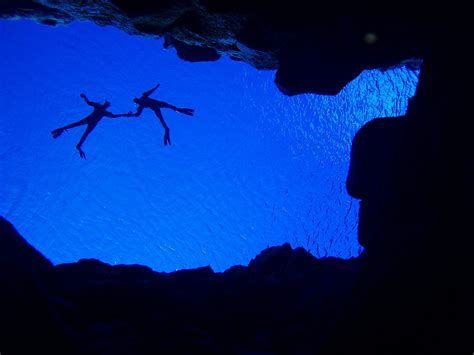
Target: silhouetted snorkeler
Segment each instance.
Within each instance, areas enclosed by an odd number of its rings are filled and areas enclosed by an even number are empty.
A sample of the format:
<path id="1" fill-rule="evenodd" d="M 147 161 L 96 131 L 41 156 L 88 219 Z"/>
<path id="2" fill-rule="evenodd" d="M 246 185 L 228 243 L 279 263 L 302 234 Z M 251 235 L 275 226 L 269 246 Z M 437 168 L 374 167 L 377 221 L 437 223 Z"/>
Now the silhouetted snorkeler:
<path id="1" fill-rule="evenodd" d="M 86 159 L 86 156 L 84 152 L 81 148 L 88 135 L 92 132 L 97 125 L 100 120 L 104 117 L 114 118 L 128 116 L 126 117 L 131 117 L 131 111 L 126 114 L 114 114 L 106 110 L 111 104 L 107 100 L 102 104 L 94 102 L 89 101 L 85 94 L 81 93 L 80 95 L 85 101 L 88 105 L 94 107 L 93 111 L 90 115 L 79 121 L 70 124 L 52 131 L 53 138 L 57 138 L 67 129 L 83 125 L 87 125 L 87 127 L 75 148 L 79 151 L 80 157 Z"/>
<path id="2" fill-rule="evenodd" d="M 169 129 L 165 121 L 161 112 L 161 108 L 167 108 L 184 114 L 190 116 L 194 116 L 194 109 L 186 108 L 178 108 L 165 102 L 156 100 L 148 97 L 161 85 L 157 84 L 155 87 L 143 93 L 140 98 L 134 98 L 133 101 L 138 105 L 137 112 L 130 115 L 134 117 L 138 117 L 142 113 L 143 109 L 148 108 L 154 111 L 155 114 L 159 119 L 162 125 L 165 130 L 164 139 L 164 145 L 171 144 L 170 139 L 169 133 Z"/>

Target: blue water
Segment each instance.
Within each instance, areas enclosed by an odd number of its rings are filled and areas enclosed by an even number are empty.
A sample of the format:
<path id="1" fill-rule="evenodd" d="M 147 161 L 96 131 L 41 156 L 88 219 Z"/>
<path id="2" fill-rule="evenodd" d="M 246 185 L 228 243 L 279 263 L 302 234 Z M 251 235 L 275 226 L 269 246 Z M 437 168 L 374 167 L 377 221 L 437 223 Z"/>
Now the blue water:
<path id="1" fill-rule="evenodd" d="M 178 59 L 173 49 L 163 50 L 162 41 L 127 35 L 113 28 L 98 27 L 89 23 L 74 23 L 68 26 L 53 28 L 26 21 L 0 21 L 0 197 L 0 213 L 12 222 L 26 239 L 55 263 L 72 262 L 82 258 L 97 258 L 110 263 L 140 263 L 161 271 L 210 265 L 217 272 L 236 264 L 245 264 L 265 247 L 290 242 L 292 246 L 303 246 L 315 255 L 348 257 L 360 254 L 356 233 L 358 203 L 344 192 L 351 140 L 358 128 L 373 117 L 401 115 L 405 112 L 408 98 L 413 95 L 418 74 L 401 68 L 383 73 L 376 71 L 365 72 L 335 97 L 304 95 L 289 98 L 281 95 L 273 83 L 274 72 L 256 70 L 248 65 L 224 58 L 214 63 L 187 63 Z M 194 118 L 163 109 L 171 133 L 171 146 L 163 146 L 163 128 L 150 110 L 138 118 L 103 119 L 83 146 L 88 160 L 82 160 L 74 148 L 85 127 L 72 129 L 55 140 L 50 135 L 51 130 L 85 117 L 91 110 L 78 95 L 84 91 L 92 101 L 111 100 L 111 112 L 120 113 L 136 109 L 131 99 L 160 82 L 161 86 L 152 97 L 183 107 L 196 109 Z"/>

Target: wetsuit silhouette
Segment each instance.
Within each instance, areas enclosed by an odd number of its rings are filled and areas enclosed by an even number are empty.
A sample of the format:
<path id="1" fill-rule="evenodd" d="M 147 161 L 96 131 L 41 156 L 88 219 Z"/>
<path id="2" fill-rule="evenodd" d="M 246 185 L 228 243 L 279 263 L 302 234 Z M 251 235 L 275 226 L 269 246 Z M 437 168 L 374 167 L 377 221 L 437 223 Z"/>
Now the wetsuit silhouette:
<path id="1" fill-rule="evenodd" d="M 86 129 L 83 134 L 75 148 L 79 151 L 80 157 L 86 159 L 86 155 L 81 148 L 88 135 L 92 132 L 97 125 L 100 120 L 104 117 L 114 118 L 126 116 L 130 118 L 131 112 L 124 114 L 114 114 L 105 110 L 111 105 L 110 102 L 106 101 L 102 104 L 94 102 L 89 101 L 85 94 L 79 95 L 83 98 L 88 105 L 94 107 L 94 109 L 92 113 L 83 119 L 52 131 L 53 138 L 57 138 L 67 129 L 83 125 L 87 125 Z"/>
<path id="2" fill-rule="evenodd" d="M 134 98 L 133 100 L 138 106 L 136 113 L 129 115 L 137 118 L 146 107 L 154 111 L 155 114 L 159 119 L 162 125 L 165 130 L 164 139 L 164 145 L 171 144 L 170 140 L 169 129 L 165 121 L 161 112 L 161 108 L 167 108 L 190 116 L 194 116 L 194 109 L 186 108 L 178 108 L 165 102 L 156 100 L 148 97 L 161 85 L 157 84 L 155 87 L 143 93 L 140 98 Z"/>

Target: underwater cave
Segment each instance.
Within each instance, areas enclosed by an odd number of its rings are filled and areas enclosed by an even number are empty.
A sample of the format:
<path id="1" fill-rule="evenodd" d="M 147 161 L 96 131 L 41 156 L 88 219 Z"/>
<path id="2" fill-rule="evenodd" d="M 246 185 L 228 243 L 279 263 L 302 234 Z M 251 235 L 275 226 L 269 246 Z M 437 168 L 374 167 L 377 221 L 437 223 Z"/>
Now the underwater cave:
<path id="1" fill-rule="evenodd" d="M 340 15 L 314 10 L 308 2 L 281 2 L 196 0 L 164 1 L 94 0 L 0 0 L 0 315 L 0 354 L 198 354 L 215 355 L 404 354 L 472 353 L 472 230 L 474 157 L 470 126 L 472 67 L 470 21 L 443 10 L 443 16 L 397 15 Z"/>

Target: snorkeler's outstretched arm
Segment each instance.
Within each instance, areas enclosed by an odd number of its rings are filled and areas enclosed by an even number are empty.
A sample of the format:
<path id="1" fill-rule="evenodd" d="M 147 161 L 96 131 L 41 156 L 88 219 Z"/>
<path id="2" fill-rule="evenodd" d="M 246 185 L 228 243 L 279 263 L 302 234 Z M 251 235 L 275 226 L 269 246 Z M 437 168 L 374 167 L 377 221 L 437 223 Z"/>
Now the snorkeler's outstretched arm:
<path id="1" fill-rule="evenodd" d="M 132 117 L 132 115 L 133 115 L 131 111 L 127 112 L 129 113 L 119 114 L 112 114 L 114 113 L 107 112 L 103 115 L 106 117 L 112 118 L 125 117 Z"/>
<path id="2" fill-rule="evenodd" d="M 99 103 L 93 102 L 88 99 L 84 93 L 81 93 L 80 95 L 89 106 L 96 107 L 100 106 L 100 104 Z"/>
<path id="3" fill-rule="evenodd" d="M 76 144 L 76 149 L 77 149 L 79 153 L 81 158 L 86 159 L 86 156 L 83 150 L 82 151 L 82 146 L 89 134 L 94 130 L 95 126 L 96 125 L 88 125 L 86 129 L 80 139 L 77 145 Z"/>
<path id="4" fill-rule="evenodd" d="M 157 84 L 156 86 L 149 90 L 144 92 L 142 95 L 146 97 L 147 97 L 153 93 L 160 85 L 161 84 Z"/>

